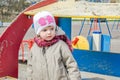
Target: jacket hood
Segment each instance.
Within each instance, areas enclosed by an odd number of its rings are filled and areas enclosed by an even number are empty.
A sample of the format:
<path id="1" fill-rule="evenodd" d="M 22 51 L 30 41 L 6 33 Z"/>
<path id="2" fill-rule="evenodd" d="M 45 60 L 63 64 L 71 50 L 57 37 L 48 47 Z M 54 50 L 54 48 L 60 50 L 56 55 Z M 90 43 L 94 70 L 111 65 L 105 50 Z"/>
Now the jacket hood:
<path id="1" fill-rule="evenodd" d="M 56 35 L 65 35 L 65 33 L 58 25 L 56 28 Z"/>

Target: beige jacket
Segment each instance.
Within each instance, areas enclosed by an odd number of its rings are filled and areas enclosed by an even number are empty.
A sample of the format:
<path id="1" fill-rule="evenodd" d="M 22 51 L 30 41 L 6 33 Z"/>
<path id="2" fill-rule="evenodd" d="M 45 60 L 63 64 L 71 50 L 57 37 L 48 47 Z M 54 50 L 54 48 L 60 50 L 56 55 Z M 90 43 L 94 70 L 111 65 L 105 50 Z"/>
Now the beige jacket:
<path id="1" fill-rule="evenodd" d="M 43 50 L 43 48 L 38 47 L 37 44 L 34 44 L 31 50 L 31 54 L 30 52 L 28 62 L 28 66 L 27 70 L 29 74 L 28 75 L 28 80 L 81 80 L 80 72 L 74 59 L 71 52 L 68 47 L 67 44 L 62 41 L 60 41 L 55 44 L 49 47 L 50 48 L 45 48 L 45 50 Z"/>
<path id="2" fill-rule="evenodd" d="M 49 47 L 44 48 L 40 47 L 38 47 L 36 43 L 34 43 L 32 48 L 31 49 L 31 53 L 29 54 L 28 61 L 28 65 L 27 69 L 28 75 L 27 80 L 81 80 L 81 77 L 80 72 L 78 68 L 77 64 L 72 55 L 71 50 L 70 52 L 68 45 L 63 41 L 61 40 L 59 41 L 53 45 Z"/>

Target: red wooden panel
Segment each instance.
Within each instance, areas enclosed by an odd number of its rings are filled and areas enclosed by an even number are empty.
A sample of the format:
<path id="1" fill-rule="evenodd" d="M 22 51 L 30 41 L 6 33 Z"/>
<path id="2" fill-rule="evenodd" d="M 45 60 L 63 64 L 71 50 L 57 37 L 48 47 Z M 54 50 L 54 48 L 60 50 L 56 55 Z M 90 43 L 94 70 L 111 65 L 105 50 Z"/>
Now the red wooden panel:
<path id="1" fill-rule="evenodd" d="M 45 0 L 44 2 L 35 4 L 35 5 L 29 7 L 18 16 L 10 26 L 8 26 L 4 33 L 1 35 L 0 40 L 0 77 L 9 76 L 13 77 L 18 78 L 18 55 L 19 47 L 24 36 L 27 31 L 31 25 L 32 23 L 32 17 L 31 19 L 27 19 L 29 18 L 24 14 L 23 13 L 28 10 L 30 10 L 43 6 L 48 5 L 48 4 L 53 2 L 57 0 Z"/>

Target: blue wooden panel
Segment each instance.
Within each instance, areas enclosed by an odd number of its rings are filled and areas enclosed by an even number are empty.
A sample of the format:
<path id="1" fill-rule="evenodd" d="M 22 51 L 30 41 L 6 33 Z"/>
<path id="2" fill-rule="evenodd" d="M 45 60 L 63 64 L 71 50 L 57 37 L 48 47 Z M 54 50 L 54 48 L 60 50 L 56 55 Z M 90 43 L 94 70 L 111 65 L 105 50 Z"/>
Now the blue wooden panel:
<path id="1" fill-rule="evenodd" d="M 76 60 L 81 71 L 86 71 L 96 73 L 107 75 L 110 75 L 120 77 L 120 54 L 114 53 L 104 52 L 92 51 L 84 50 L 80 50 L 74 49 L 73 54 L 73 55 Z"/>
<path id="2" fill-rule="evenodd" d="M 93 50 L 93 36 L 88 36 L 87 39 L 89 43 L 89 50 Z"/>
<path id="3" fill-rule="evenodd" d="M 106 35 L 102 34 L 101 37 L 101 41 L 102 39 L 101 44 L 101 51 L 105 51 L 109 52 L 110 50 L 111 41 L 111 37 L 108 35 Z"/>
<path id="4" fill-rule="evenodd" d="M 65 18 L 59 17 L 58 20 L 58 26 L 62 28 L 65 32 L 69 39 L 71 39 L 71 20 L 73 19 L 69 18 Z"/>

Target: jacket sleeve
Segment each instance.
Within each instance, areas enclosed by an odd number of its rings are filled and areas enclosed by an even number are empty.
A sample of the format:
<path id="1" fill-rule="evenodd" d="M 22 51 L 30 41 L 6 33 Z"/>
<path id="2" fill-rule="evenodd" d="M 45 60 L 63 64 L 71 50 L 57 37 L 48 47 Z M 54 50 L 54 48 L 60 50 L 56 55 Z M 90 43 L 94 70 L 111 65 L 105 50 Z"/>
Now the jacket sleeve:
<path id="1" fill-rule="evenodd" d="M 32 80 L 32 71 L 33 73 L 32 66 L 32 53 L 31 51 L 28 55 L 27 66 L 27 80 Z"/>
<path id="2" fill-rule="evenodd" d="M 61 51 L 62 55 L 61 53 L 63 61 L 63 62 L 65 66 L 68 73 L 68 75 L 70 79 L 71 80 L 81 80 L 81 76 L 80 71 L 78 67 L 77 63 L 74 58 L 69 48 L 66 43 L 63 42 L 62 46 L 61 44 Z"/>

